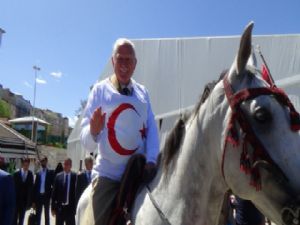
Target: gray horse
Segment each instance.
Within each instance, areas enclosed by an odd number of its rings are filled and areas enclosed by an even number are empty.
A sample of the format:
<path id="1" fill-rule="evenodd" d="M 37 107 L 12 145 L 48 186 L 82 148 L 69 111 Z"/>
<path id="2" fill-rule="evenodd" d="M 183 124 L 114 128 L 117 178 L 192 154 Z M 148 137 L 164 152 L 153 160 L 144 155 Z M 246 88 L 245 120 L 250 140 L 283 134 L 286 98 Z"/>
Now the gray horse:
<path id="1" fill-rule="evenodd" d="M 137 196 L 133 213 L 133 224 L 152 225 L 172 224 L 177 225 L 209 225 L 218 224 L 224 195 L 228 189 L 243 198 L 252 200 L 257 207 L 268 217 L 278 224 L 298 224 L 299 214 L 299 206 L 296 201 L 300 191 L 300 181 L 299 177 L 300 165 L 300 138 L 296 123 L 292 124 L 292 116 L 296 117 L 296 122 L 299 117 L 285 95 L 254 74 L 253 66 L 247 66 L 251 53 L 251 34 L 254 23 L 250 23 L 246 28 L 241 38 L 240 45 L 237 56 L 225 79 L 219 81 L 203 104 L 199 104 L 184 126 L 181 143 L 169 152 L 167 147 L 162 153 L 161 164 L 157 176 L 149 185 L 150 195 L 146 188 Z M 234 104 L 228 100 L 229 96 L 224 89 L 230 89 L 232 95 L 242 90 L 249 90 L 253 94 L 246 98 L 246 91 L 242 91 L 240 95 L 244 95 L 245 99 L 236 97 L 238 112 Z M 245 125 L 239 124 L 239 115 L 243 115 Z M 179 136 L 174 135 L 170 138 L 178 140 Z M 178 131 L 178 127 L 172 132 Z M 168 144 L 173 143 L 170 139 Z"/>
<path id="2" fill-rule="evenodd" d="M 251 200 L 265 215 L 278 224 L 284 224 L 289 225 L 298 224 L 300 207 L 297 201 L 300 190 L 300 181 L 299 177 L 300 165 L 300 156 L 299 115 L 295 110 L 284 92 L 257 76 L 253 67 L 247 64 L 251 54 L 251 34 L 254 23 L 250 23 L 246 28 L 241 38 L 240 45 L 236 59 L 227 74 L 214 87 L 210 92 L 205 92 L 205 98 L 201 99 L 194 111 L 185 121 L 181 120 L 177 123 L 166 143 L 166 147 L 162 152 L 158 173 L 151 183 L 140 191 L 136 199 L 132 213 L 132 223 L 138 225 L 161 225 L 165 224 L 182 225 L 217 225 L 219 221 L 224 194 L 229 189 L 242 198 Z M 78 224 L 91 225 L 86 221 L 80 221 L 88 204 L 88 194 L 91 190 L 90 186 L 85 191 L 80 200 L 77 212 Z"/>

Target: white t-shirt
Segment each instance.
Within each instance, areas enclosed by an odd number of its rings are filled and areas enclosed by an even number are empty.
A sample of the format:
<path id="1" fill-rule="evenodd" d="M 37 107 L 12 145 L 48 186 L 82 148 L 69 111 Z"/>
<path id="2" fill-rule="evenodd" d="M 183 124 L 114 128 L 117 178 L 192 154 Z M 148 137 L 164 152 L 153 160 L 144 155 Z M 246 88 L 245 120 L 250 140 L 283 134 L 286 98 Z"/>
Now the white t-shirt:
<path id="1" fill-rule="evenodd" d="M 156 162 L 159 149 L 158 133 L 148 94 L 145 87 L 132 80 L 132 87 L 133 91 L 131 96 L 122 95 L 114 88 L 112 83 L 107 78 L 94 86 L 90 94 L 87 104 L 82 122 L 81 141 L 82 145 L 88 150 L 93 151 L 98 146 L 98 156 L 92 173 L 102 177 L 107 177 L 114 180 L 120 180 L 129 159 L 133 154 L 142 153 L 146 156 L 147 162 Z M 90 133 L 90 128 L 89 123 L 93 113 L 98 107 L 102 107 L 102 112 L 106 113 L 105 121 L 105 125 L 103 129 L 97 137 L 93 137 Z"/>

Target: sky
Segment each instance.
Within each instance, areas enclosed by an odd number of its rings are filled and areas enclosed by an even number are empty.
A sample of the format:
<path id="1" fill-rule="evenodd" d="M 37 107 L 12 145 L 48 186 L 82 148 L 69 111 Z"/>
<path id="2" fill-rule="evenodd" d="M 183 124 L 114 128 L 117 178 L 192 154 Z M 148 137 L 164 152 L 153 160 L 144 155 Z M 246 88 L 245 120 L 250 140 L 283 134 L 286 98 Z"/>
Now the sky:
<path id="1" fill-rule="evenodd" d="M 89 0 L 0 0 L 0 27 L 6 31 L 2 38 L 0 49 L 0 84 L 14 92 L 33 102 L 35 74 L 33 68 L 34 64 L 42 69 L 37 72 L 36 107 L 57 112 L 70 119 L 70 124 L 73 125 L 75 120 L 75 112 L 80 106 L 80 101 L 87 98 L 89 91 L 89 87 L 95 83 L 105 66 L 110 60 L 113 42 L 118 38 L 123 37 L 134 39 L 221 36 L 240 35 L 247 23 L 252 20 L 255 22 L 254 35 L 273 34 L 287 34 L 300 33 L 300 0 L 253 0 L 249 1 L 243 0 Z"/>

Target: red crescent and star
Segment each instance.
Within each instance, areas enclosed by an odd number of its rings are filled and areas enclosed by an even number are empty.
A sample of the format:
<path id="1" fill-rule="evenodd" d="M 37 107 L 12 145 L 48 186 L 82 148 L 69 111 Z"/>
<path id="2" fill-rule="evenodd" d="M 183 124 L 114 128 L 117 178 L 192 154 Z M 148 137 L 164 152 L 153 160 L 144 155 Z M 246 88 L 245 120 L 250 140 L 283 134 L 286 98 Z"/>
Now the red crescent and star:
<path id="1" fill-rule="evenodd" d="M 139 115 L 139 113 L 138 113 L 133 105 L 128 103 L 123 103 L 117 107 L 112 113 L 108 120 L 107 124 L 108 132 L 108 140 L 113 150 L 117 153 L 124 156 L 128 155 L 132 155 L 138 148 L 132 149 L 127 149 L 122 146 L 119 142 L 116 135 L 115 128 L 116 121 L 120 114 L 124 111 L 130 109 L 134 111 Z M 141 130 L 139 130 L 139 131 L 141 135 L 142 139 L 146 138 L 146 128 L 144 123 L 143 126 Z"/>

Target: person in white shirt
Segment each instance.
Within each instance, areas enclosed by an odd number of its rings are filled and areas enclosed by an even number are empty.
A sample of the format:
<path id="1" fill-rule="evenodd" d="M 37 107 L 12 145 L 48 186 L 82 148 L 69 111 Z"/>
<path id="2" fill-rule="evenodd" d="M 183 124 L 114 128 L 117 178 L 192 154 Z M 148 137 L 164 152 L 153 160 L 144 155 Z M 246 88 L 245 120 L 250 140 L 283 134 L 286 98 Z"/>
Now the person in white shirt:
<path id="1" fill-rule="evenodd" d="M 54 175 L 54 171 L 47 168 L 48 160 L 46 156 L 42 156 L 40 160 L 41 168 L 36 174 L 36 176 L 33 189 L 33 201 L 32 206 L 36 211 L 37 219 L 36 223 L 39 225 L 41 224 L 41 218 L 42 210 L 44 207 L 45 225 L 49 225 L 50 223 L 49 208 L 50 210 L 50 201 L 53 185 Z"/>
<path id="2" fill-rule="evenodd" d="M 81 142 L 84 147 L 92 152 L 98 147 L 98 154 L 95 165 L 93 169 L 93 179 L 90 205 L 96 202 L 93 207 L 87 207 L 82 221 L 90 221 L 85 224 L 107 224 L 110 216 L 115 197 L 119 188 L 120 181 L 130 157 L 135 154 L 140 153 L 146 155 L 146 164 L 145 168 L 146 172 L 151 173 L 156 169 L 156 162 L 159 149 L 158 133 L 147 90 L 144 86 L 136 82 L 132 77 L 134 71 L 137 63 L 134 44 L 127 39 L 118 39 L 115 43 L 113 48 L 112 61 L 114 72 L 110 77 L 95 84 L 89 96 L 82 123 Z"/>

